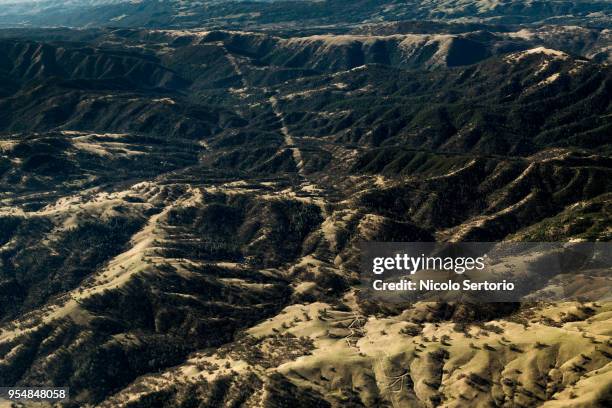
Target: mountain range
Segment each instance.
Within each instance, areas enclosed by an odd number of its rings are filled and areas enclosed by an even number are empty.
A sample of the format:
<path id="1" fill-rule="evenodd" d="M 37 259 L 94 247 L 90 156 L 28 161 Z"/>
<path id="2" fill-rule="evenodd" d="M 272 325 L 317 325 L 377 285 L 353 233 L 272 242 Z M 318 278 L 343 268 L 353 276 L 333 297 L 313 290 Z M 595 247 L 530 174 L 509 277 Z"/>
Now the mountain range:
<path id="1" fill-rule="evenodd" d="M 609 269 L 537 279 L 532 292 L 553 291 L 565 282 L 570 299 L 517 303 L 438 303 L 386 304 L 369 299 L 360 291 L 359 244 L 363 241 L 563 241 L 611 241 L 612 184 L 612 88 L 610 3 L 606 1 L 259 1 L 5 1 L 0 2 L 0 122 L 0 386 L 69 386 L 71 398 L 62 406 L 141 407 L 478 407 L 606 407 L 612 400 L 612 302 L 598 299 L 610 283 Z"/>

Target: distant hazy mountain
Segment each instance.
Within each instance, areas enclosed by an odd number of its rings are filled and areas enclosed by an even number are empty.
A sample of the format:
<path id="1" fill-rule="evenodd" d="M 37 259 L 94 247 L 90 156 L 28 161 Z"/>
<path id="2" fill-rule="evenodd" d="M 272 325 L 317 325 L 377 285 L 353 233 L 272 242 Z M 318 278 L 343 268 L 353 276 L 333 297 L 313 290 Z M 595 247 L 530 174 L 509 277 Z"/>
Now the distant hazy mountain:
<path id="1" fill-rule="evenodd" d="M 3 0 L 3 6 L 0 12 L 0 23 L 5 25 L 62 26 L 103 26 L 192 27 L 215 26 L 220 27 L 273 26 L 308 27 L 333 24 L 348 25 L 359 23 L 403 20 L 408 19 L 465 22 L 479 22 L 511 24 L 543 22 L 551 23 L 580 21 L 600 25 L 608 25 L 612 9 L 611 3 L 606 0 L 578 1 L 496 1 L 438 0 L 416 1 L 380 0 L 272 1 L 229 1 L 213 0 L 205 1 L 153 0 L 31 0 L 17 1 Z"/>

